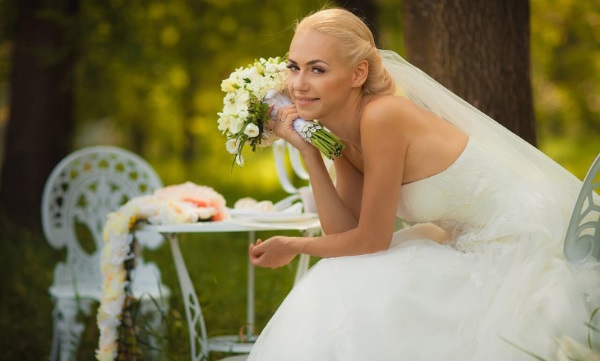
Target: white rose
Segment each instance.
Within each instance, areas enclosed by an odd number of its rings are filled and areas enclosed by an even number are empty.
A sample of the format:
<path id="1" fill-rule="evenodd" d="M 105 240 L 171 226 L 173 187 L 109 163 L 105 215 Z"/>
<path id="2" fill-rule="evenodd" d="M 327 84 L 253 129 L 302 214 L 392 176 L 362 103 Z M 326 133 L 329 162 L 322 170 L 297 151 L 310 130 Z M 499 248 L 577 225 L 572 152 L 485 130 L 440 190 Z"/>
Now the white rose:
<path id="1" fill-rule="evenodd" d="M 245 134 L 250 137 L 253 138 L 259 135 L 259 130 L 258 126 L 252 123 L 251 123 L 247 125 L 244 131 Z"/>

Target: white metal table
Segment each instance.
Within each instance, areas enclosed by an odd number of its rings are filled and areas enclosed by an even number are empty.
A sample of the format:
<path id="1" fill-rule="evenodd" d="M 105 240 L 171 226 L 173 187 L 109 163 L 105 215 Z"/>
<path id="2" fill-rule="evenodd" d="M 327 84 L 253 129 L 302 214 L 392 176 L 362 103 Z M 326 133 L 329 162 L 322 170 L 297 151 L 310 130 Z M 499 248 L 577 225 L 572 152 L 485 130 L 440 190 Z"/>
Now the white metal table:
<path id="1" fill-rule="evenodd" d="M 191 360 L 196 361 L 207 359 L 210 351 L 237 353 L 249 353 L 255 339 L 254 328 L 255 321 L 254 306 L 254 267 L 248 260 L 247 281 L 247 317 L 246 342 L 240 342 L 239 336 L 222 336 L 209 339 L 207 333 L 205 324 L 200 304 L 180 249 L 177 235 L 181 233 L 214 233 L 237 232 L 248 232 L 248 242 L 256 241 L 255 235 L 256 231 L 273 231 L 294 230 L 302 232 L 319 232 L 320 224 L 316 216 L 308 217 L 292 222 L 252 222 L 242 219 L 233 219 L 217 222 L 206 222 L 176 225 L 154 225 L 142 224 L 136 230 L 162 233 L 168 240 L 170 245 L 183 298 L 189 332 Z M 308 268 L 308 256 L 302 255 L 300 260 L 297 278 Z"/>

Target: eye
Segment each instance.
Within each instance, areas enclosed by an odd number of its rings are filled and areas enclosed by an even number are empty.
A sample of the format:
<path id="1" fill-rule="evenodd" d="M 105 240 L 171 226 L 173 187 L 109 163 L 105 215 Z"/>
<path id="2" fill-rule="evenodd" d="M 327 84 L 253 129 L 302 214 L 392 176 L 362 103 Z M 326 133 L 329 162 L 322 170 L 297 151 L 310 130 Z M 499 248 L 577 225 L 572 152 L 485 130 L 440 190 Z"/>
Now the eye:
<path id="1" fill-rule="evenodd" d="M 299 69 L 299 67 L 295 64 L 288 64 L 287 67 L 290 71 L 298 71 Z"/>
<path id="2" fill-rule="evenodd" d="M 326 71 L 325 70 L 319 67 L 314 67 L 310 70 L 314 73 L 317 74 L 322 74 Z"/>

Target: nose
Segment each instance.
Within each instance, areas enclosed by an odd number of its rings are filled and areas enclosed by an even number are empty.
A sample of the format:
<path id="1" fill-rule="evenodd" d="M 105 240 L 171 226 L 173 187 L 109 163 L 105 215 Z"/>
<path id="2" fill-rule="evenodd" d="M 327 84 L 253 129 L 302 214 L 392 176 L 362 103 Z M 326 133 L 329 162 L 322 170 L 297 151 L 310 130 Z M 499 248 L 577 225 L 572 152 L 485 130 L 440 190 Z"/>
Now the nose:
<path id="1" fill-rule="evenodd" d="M 301 71 L 297 73 L 296 73 L 293 79 L 293 89 L 297 91 L 303 91 L 307 90 L 308 86 L 308 84 L 305 73 Z"/>

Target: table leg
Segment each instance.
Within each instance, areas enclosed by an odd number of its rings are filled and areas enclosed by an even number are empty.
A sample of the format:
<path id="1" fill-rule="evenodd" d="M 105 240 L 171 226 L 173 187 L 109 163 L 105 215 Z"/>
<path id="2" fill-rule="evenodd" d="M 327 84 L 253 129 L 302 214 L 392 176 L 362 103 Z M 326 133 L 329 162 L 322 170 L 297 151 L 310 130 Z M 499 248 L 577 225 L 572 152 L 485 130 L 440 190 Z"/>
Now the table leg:
<path id="1" fill-rule="evenodd" d="M 169 234 L 165 236 L 169 241 L 180 285 L 183 298 L 188 326 L 190 343 L 190 359 L 193 361 L 199 361 L 208 359 L 208 343 L 206 327 L 198 298 L 192 283 L 180 249 L 177 236 L 174 234 Z"/>
<path id="2" fill-rule="evenodd" d="M 247 283 L 247 322 L 246 337 L 249 342 L 255 341 L 256 337 L 254 334 L 255 316 L 255 307 L 254 303 L 255 299 L 255 288 L 254 281 L 255 283 L 254 267 L 250 261 L 250 259 L 248 256 Z M 255 231 L 249 231 L 249 243 L 255 242 Z"/>

